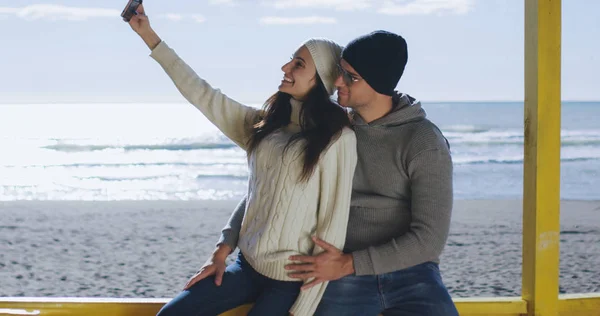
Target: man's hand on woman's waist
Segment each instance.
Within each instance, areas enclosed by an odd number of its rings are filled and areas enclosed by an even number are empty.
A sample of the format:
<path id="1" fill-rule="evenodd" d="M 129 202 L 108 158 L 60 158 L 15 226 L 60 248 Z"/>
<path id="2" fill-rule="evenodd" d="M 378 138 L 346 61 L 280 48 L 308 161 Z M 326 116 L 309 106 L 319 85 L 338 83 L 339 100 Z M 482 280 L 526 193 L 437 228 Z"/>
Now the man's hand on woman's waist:
<path id="1" fill-rule="evenodd" d="M 289 277 L 304 280 L 315 278 L 311 282 L 304 285 L 301 290 L 308 289 L 323 282 L 328 281 L 336 280 L 354 273 L 353 258 L 351 254 L 346 254 L 332 245 L 314 236 L 313 239 L 314 243 L 324 249 L 324 252 L 314 256 L 291 256 L 289 259 L 300 263 L 286 265 L 285 269 L 291 271 Z"/>

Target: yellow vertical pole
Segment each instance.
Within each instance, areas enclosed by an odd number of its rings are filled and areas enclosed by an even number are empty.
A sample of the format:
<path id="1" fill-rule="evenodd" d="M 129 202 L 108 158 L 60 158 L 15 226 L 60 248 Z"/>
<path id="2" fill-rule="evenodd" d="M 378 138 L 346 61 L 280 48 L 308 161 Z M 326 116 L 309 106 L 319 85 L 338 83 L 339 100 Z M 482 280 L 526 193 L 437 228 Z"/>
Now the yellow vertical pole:
<path id="1" fill-rule="evenodd" d="M 545 316 L 558 316 L 560 209 L 560 161 L 561 75 L 561 0 L 525 0 L 525 118 L 523 228 L 523 255 L 522 296 L 528 303 L 528 315 Z"/>

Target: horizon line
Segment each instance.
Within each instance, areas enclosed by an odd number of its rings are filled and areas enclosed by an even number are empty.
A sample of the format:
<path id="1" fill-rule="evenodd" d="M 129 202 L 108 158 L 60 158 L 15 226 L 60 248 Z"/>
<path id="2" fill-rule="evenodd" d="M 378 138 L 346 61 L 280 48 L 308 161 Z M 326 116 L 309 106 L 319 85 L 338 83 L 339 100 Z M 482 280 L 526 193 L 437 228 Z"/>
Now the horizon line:
<path id="1" fill-rule="evenodd" d="M 145 101 L 120 101 L 114 100 L 96 101 L 92 100 L 88 101 L 76 100 L 51 100 L 47 101 L 31 100 L 0 100 L 0 105 L 21 105 L 25 104 L 29 105 L 46 104 L 189 104 L 189 102 L 185 100 L 167 100 Z M 487 100 L 483 99 L 479 100 L 472 100 L 468 99 L 462 100 L 443 100 L 439 99 L 437 100 L 434 99 L 430 100 L 417 100 L 423 103 L 511 103 L 524 102 L 524 100 L 512 100 L 508 99 L 504 100 Z M 596 100 L 590 99 L 562 99 L 561 102 L 570 103 L 596 103 L 600 102 L 600 99 Z M 259 102 L 239 102 L 243 104 L 256 105 L 260 105 L 264 103 L 264 101 Z"/>

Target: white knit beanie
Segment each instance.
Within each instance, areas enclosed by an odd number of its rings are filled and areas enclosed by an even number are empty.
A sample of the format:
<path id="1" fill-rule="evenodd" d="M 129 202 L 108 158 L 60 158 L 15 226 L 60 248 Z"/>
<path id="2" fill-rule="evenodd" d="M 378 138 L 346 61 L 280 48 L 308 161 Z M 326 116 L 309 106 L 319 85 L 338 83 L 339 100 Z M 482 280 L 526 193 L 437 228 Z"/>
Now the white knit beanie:
<path id="1" fill-rule="evenodd" d="M 335 88 L 334 84 L 339 75 L 337 64 L 339 64 L 343 47 L 331 40 L 323 38 L 312 38 L 305 41 L 302 45 L 307 47 L 315 63 L 317 72 L 321 79 L 329 95 L 333 95 Z"/>

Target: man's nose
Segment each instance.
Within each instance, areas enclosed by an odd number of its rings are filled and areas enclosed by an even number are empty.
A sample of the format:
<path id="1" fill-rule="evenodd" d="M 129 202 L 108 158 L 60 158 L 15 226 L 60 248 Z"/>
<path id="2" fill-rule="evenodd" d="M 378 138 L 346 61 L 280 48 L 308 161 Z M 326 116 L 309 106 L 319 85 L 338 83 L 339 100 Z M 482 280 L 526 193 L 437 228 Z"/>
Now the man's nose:
<path id="1" fill-rule="evenodd" d="M 338 75 L 338 76 L 335 81 L 334 84 L 337 87 L 341 87 L 345 86 L 345 84 L 343 80 L 342 75 Z"/>

